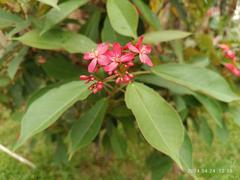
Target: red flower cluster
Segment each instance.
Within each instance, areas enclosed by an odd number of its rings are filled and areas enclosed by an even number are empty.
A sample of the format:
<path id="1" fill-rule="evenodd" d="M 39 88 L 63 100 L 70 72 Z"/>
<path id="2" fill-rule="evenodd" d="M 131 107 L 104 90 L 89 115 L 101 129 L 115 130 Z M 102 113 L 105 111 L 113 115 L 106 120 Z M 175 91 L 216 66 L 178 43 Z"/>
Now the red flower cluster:
<path id="1" fill-rule="evenodd" d="M 134 66 L 134 60 L 136 56 L 139 56 L 140 61 L 145 64 L 149 66 L 153 66 L 151 59 L 148 57 L 151 52 L 151 47 L 143 44 L 143 36 L 141 36 L 136 44 L 134 45 L 130 42 L 123 46 L 118 43 L 108 44 L 110 43 L 100 43 L 94 51 L 85 53 L 83 59 L 90 62 L 88 68 L 89 73 L 93 73 L 98 71 L 101 67 L 109 76 L 112 76 L 116 84 L 126 84 L 131 82 L 134 77 L 133 75 L 129 73 L 129 68 Z M 104 80 L 102 81 L 98 81 L 92 84 L 89 88 L 94 94 L 102 90 L 104 86 Z M 79 79 L 84 80 L 88 83 L 97 79 L 92 75 L 89 76 L 83 75 Z"/>
<path id="2" fill-rule="evenodd" d="M 229 59 L 230 61 L 231 59 L 231 63 L 226 63 L 225 66 L 228 70 L 230 70 L 231 73 L 238 77 L 240 77 L 240 71 L 237 67 L 236 62 L 236 56 L 235 52 L 231 50 L 229 46 L 225 44 L 220 44 L 219 47 L 224 53 L 225 58 Z"/>

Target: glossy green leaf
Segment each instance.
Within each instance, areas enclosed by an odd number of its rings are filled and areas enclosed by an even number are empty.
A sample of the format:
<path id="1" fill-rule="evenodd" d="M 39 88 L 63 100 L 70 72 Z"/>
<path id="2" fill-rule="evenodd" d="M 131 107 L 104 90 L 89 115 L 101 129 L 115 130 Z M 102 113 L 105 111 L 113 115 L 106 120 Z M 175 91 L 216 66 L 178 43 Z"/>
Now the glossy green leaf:
<path id="1" fill-rule="evenodd" d="M 191 95 L 192 93 L 192 91 L 185 87 L 181 86 L 180 85 L 167 80 L 161 77 L 154 74 L 150 74 L 148 75 L 141 75 L 136 77 L 136 80 L 149 84 L 157 86 L 164 88 L 169 89 L 172 93 L 182 95 Z"/>
<path id="2" fill-rule="evenodd" d="M 161 42 L 170 41 L 178 39 L 181 39 L 186 37 L 192 34 L 188 32 L 179 31 L 177 30 L 164 30 L 166 31 L 162 30 L 164 31 L 159 31 L 151 32 L 144 34 L 144 42 L 147 43 L 157 44 Z"/>
<path id="3" fill-rule="evenodd" d="M 182 121 L 177 113 L 174 108 L 167 103 L 159 94 L 150 88 L 142 84 L 138 83 L 133 83 L 127 86 L 127 90 L 125 96 L 125 100 L 127 105 L 129 109 L 131 109 L 133 113 L 136 118 L 138 125 L 142 133 L 145 138 L 153 147 L 169 156 L 174 160 L 181 166 L 179 158 L 179 151 L 183 142 L 184 134 L 184 129 L 182 123 Z"/>
<path id="4" fill-rule="evenodd" d="M 103 42 L 109 42 L 111 43 L 118 42 L 123 45 L 130 41 L 131 39 L 129 37 L 123 36 L 114 31 L 114 30 L 111 25 L 109 21 L 109 19 L 107 16 L 104 22 L 104 25 L 101 33 L 101 37 Z"/>
<path id="5" fill-rule="evenodd" d="M 232 91 L 227 82 L 224 78 L 217 73 L 206 68 L 194 66 L 195 65 L 185 64 L 176 64 L 172 63 L 170 64 L 165 64 L 157 66 L 152 69 L 152 72 L 158 76 L 174 83 L 190 89 L 212 97 L 217 99 L 221 101 L 228 102 L 239 100 L 240 98 Z"/>
<path id="6" fill-rule="evenodd" d="M 132 37 L 137 38 L 137 33 L 138 19 L 138 15 L 136 10 L 132 4 L 127 0 L 107 0 L 107 11 L 110 22 L 114 30 L 120 34 Z"/>
<path id="7" fill-rule="evenodd" d="M 96 47 L 96 44 L 91 40 L 85 36 L 83 35 L 72 32 L 64 31 L 53 30 L 46 33 L 42 35 L 40 35 L 38 31 L 34 30 L 27 33 L 22 36 L 13 39 L 20 41 L 24 44 L 35 48 L 51 50 L 65 50 L 71 53 L 83 53 L 91 50 Z"/>
<path id="8" fill-rule="evenodd" d="M 151 171 L 151 180 L 161 180 L 170 170 L 171 172 L 172 166 L 173 168 L 173 163 L 172 159 L 165 155 L 155 151 L 154 152 L 150 154 L 150 156 L 146 159 L 146 163 L 148 167 Z"/>
<path id="9" fill-rule="evenodd" d="M 25 21 L 24 20 L 18 16 L 9 12 L 5 11 L 1 9 L 0 10 L 0 29 L 2 29 L 8 27 L 12 27 L 16 26 L 16 25 L 21 23 Z"/>
<path id="10" fill-rule="evenodd" d="M 204 118 L 206 117 L 200 117 L 197 119 L 199 127 L 198 132 L 201 137 L 206 143 L 207 145 L 211 146 L 211 145 L 213 141 L 213 133 L 206 119 Z"/>
<path id="11" fill-rule="evenodd" d="M 58 142 L 57 143 L 56 150 L 55 150 L 53 158 L 55 164 L 56 163 L 58 165 L 59 165 L 63 164 L 68 163 L 67 150 L 67 148 L 62 139 L 59 138 Z"/>
<path id="12" fill-rule="evenodd" d="M 20 146 L 28 140 L 32 136 L 42 131 L 48 127 L 52 124 L 70 107 L 75 103 L 80 100 L 84 100 L 90 93 L 88 86 L 83 83 L 85 82 L 73 81 L 62 85 L 56 88 L 51 89 L 44 94 L 33 102 L 29 107 L 22 120 L 21 127 L 21 132 L 20 137 L 16 145 L 16 148 Z"/>
<path id="13" fill-rule="evenodd" d="M 180 96 L 174 96 L 174 98 L 176 109 L 183 121 L 185 121 L 188 116 L 189 110 L 186 103 L 184 99 L 184 97 Z"/>
<path id="14" fill-rule="evenodd" d="M 120 159 L 124 159 L 126 157 L 127 145 L 125 138 L 121 135 L 119 131 L 116 127 L 112 127 L 110 138 L 110 140 L 111 146 L 113 150 L 116 154 L 116 156 Z"/>
<path id="15" fill-rule="evenodd" d="M 184 63 L 183 47 L 183 41 L 181 40 L 175 40 L 171 42 L 171 45 L 173 49 L 178 61 L 180 62 L 178 63 Z"/>
<path id="16" fill-rule="evenodd" d="M 216 134 L 219 139 L 220 139 L 223 144 L 226 144 L 228 142 L 229 138 L 229 131 L 227 126 L 225 122 L 223 121 L 222 127 L 220 127 L 218 126 L 216 130 Z"/>
<path id="17" fill-rule="evenodd" d="M 58 2 L 58 0 L 37 0 L 40 1 L 42 3 L 46 4 L 55 8 L 59 10 L 59 8 L 57 4 Z"/>
<path id="18" fill-rule="evenodd" d="M 137 7 L 140 11 L 141 15 L 143 16 L 144 20 L 148 22 L 150 26 L 157 30 L 159 30 L 161 28 L 160 24 L 160 20 L 158 18 L 151 10 L 148 5 L 147 5 L 142 1 L 144 0 L 133 0 L 133 2 Z"/>
<path id="19" fill-rule="evenodd" d="M 113 116 L 117 118 L 128 117 L 132 115 L 132 113 L 126 106 L 126 105 L 121 104 L 121 105 L 114 107 L 113 107 L 109 113 Z"/>
<path id="20" fill-rule="evenodd" d="M 43 19 L 43 26 L 41 32 L 41 34 L 45 33 L 57 24 L 66 18 L 72 12 L 81 6 L 87 3 L 89 1 L 87 0 L 71 0 L 60 4 L 59 7 L 59 9 L 52 9 L 47 13 Z"/>
<path id="21" fill-rule="evenodd" d="M 143 75 L 136 78 L 138 80 L 147 83 L 161 87 L 169 89 L 172 93 L 183 95 L 192 95 L 203 105 L 206 110 L 215 121 L 221 128 L 222 125 L 222 119 L 223 113 L 221 107 L 217 101 L 208 97 L 194 92 L 178 84 L 174 84 L 173 82 L 166 80 L 158 76 L 154 75 Z"/>
<path id="22" fill-rule="evenodd" d="M 126 117 L 124 118 L 120 118 L 120 120 L 123 126 L 123 128 L 127 138 L 128 139 L 133 143 L 137 143 L 138 139 L 138 132 L 136 127 L 135 126 L 135 121 L 133 117 Z"/>
<path id="23" fill-rule="evenodd" d="M 192 145 L 191 140 L 187 133 L 188 132 L 185 132 L 184 141 L 181 148 L 180 153 L 180 159 L 183 166 L 185 170 L 192 168 Z"/>
<path id="24" fill-rule="evenodd" d="M 230 117 L 231 117 L 236 124 L 240 127 L 240 108 L 237 106 L 233 106 L 229 108 Z"/>
<path id="25" fill-rule="evenodd" d="M 48 58 L 47 57 L 46 63 L 42 64 L 42 66 L 44 70 L 49 76 L 59 80 L 64 80 L 72 78 L 77 78 L 82 73 L 74 64 L 73 65 L 69 59 L 65 59 L 63 56 L 57 55 L 59 56 L 52 56 Z"/>
<path id="26" fill-rule="evenodd" d="M 8 66 L 8 67 L 7 71 L 10 78 L 13 79 L 20 65 L 24 60 L 24 56 L 27 54 L 28 50 L 28 48 L 27 47 L 23 47 L 18 53 L 16 53 L 15 57 L 12 59 Z"/>
<path id="27" fill-rule="evenodd" d="M 223 114 L 223 112 L 220 105 L 217 101 L 210 98 L 206 96 L 195 93 L 193 94 L 196 99 L 202 104 L 209 114 L 214 120 L 218 126 L 222 127 L 223 119 L 222 120 Z"/>
<path id="28" fill-rule="evenodd" d="M 25 20 L 27 21 L 24 21 L 20 23 L 16 24 L 16 27 L 10 31 L 10 32 L 6 35 L 10 38 L 16 34 L 26 29 L 31 25 L 31 21 L 29 20 Z"/>
<path id="29" fill-rule="evenodd" d="M 69 153 L 71 157 L 74 153 L 75 153 L 77 149 L 82 148 L 86 146 L 92 142 L 97 135 L 100 129 L 106 112 L 108 105 L 108 100 L 106 98 L 99 100 L 97 103 L 81 116 L 78 122 L 74 123 L 70 131 L 69 136 L 70 144 L 69 149 Z"/>
<path id="30" fill-rule="evenodd" d="M 96 42 L 98 42 L 99 36 L 99 28 L 101 17 L 101 11 L 98 9 L 96 9 L 88 20 L 81 29 L 81 33 L 85 35 L 91 39 Z"/>

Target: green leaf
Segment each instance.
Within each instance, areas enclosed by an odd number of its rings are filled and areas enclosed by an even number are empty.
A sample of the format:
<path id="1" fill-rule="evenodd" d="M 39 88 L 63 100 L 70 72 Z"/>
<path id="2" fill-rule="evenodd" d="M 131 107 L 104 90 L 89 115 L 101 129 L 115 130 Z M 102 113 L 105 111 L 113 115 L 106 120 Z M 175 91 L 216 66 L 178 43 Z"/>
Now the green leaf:
<path id="1" fill-rule="evenodd" d="M 206 119 L 204 118 L 206 117 L 200 117 L 196 120 L 198 120 L 199 128 L 198 132 L 202 139 L 203 139 L 210 147 L 213 141 L 213 133 Z"/>
<path id="2" fill-rule="evenodd" d="M 189 110 L 185 101 L 183 97 L 184 96 L 174 96 L 174 98 L 176 109 L 183 121 L 185 121 L 188 116 Z"/>
<path id="3" fill-rule="evenodd" d="M 223 120 L 223 123 L 222 127 L 220 127 L 218 126 L 216 130 L 216 134 L 219 139 L 220 139 L 223 144 L 226 144 L 228 142 L 229 138 L 229 131 L 225 122 Z"/>
<path id="4" fill-rule="evenodd" d="M 159 31 L 151 32 L 144 34 L 144 43 L 148 43 L 157 44 L 161 42 L 170 41 L 178 39 L 181 39 L 186 37 L 192 34 L 188 32 L 186 32 L 175 30 L 166 30 L 164 31 Z"/>
<path id="5" fill-rule="evenodd" d="M 63 56 L 57 55 L 59 56 L 49 56 L 51 57 L 47 58 L 46 63 L 42 64 L 41 66 L 42 66 L 44 70 L 49 76 L 59 80 L 64 80 L 72 78 L 78 78 L 81 73 L 77 67 L 73 65 L 69 59 L 65 59 Z"/>
<path id="6" fill-rule="evenodd" d="M 133 143 L 137 143 L 138 139 L 138 132 L 136 127 L 135 126 L 135 121 L 133 117 L 126 117 L 124 118 L 120 118 L 120 120 L 123 126 L 124 131 L 128 140 L 129 140 Z"/>
<path id="7" fill-rule="evenodd" d="M 137 34 L 138 18 L 138 14 L 136 10 L 132 4 L 127 0 L 107 0 L 107 11 L 110 22 L 114 30 L 120 34 L 127 36 L 134 37 L 132 38 L 137 38 Z"/>
<path id="8" fill-rule="evenodd" d="M 92 39 L 93 41 L 98 42 L 99 36 L 99 28 L 101 17 L 101 11 L 98 9 L 96 9 L 91 16 L 87 21 L 86 25 L 85 23 L 84 25 L 81 29 L 81 33 Z"/>
<path id="9" fill-rule="evenodd" d="M 114 107 L 113 107 L 109 113 L 113 116 L 117 118 L 128 117 L 132 115 L 132 113 L 125 105 L 121 104 L 121 105 Z"/>
<path id="10" fill-rule="evenodd" d="M 172 93 L 182 95 L 191 95 L 192 93 L 192 91 L 187 88 L 184 87 L 174 83 L 165 79 L 160 77 L 153 74 L 148 74 L 150 75 L 141 75 L 136 77 L 136 80 L 149 84 L 157 86 L 164 88 L 169 89 Z"/>
<path id="11" fill-rule="evenodd" d="M 192 168 L 192 145 L 191 140 L 186 131 L 185 132 L 184 141 L 181 148 L 180 153 L 180 159 L 183 166 L 185 170 Z"/>
<path id="12" fill-rule="evenodd" d="M 212 71 L 206 68 L 194 66 L 195 65 L 185 64 L 176 64 L 172 63 L 170 64 L 165 64 L 157 66 L 152 69 L 152 72 L 158 76 L 174 83 L 190 89 L 212 97 L 225 102 L 231 102 L 240 99 L 231 89 L 228 84 L 226 80 L 221 76 L 215 72 Z"/>
<path id="13" fill-rule="evenodd" d="M 182 121 L 177 113 L 174 108 L 167 103 L 159 94 L 150 88 L 142 84 L 138 83 L 133 83 L 127 86 L 127 90 L 125 96 L 125 100 L 127 105 L 129 109 L 131 109 L 136 118 L 137 122 L 142 133 L 145 138 L 153 147 L 169 156 L 174 160 L 181 166 L 179 158 L 179 153 L 181 146 L 183 142 L 184 134 L 184 129 L 182 123 Z"/>
<path id="14" fill-rule="evenodd" d="M 195 93 L 193 94 L 196 99 L 202 104 L 209 114 L 214 120 L 219 127 L 222 127 L 223 119 L 222 120 L 223 114 L 223 112 L 220 105 L 216 100 L 210 99 L 210 98 L 203 95 L 202 95 Z"/>
<path id="15" fill-rule="evenodd" d="M 16 34 L 24 30 L 30 26 L 31 25 L 31 21 L 29 20 L 25 20 L 27 21 L 24 21 L 15 25 L 17 26 L 6 35 L 10 38 Z"/>
<path id="16" fill-rule="evenodd" d="M 40 1 L 42 3 L 46 4 L 55 8 L 58 10 L 59 10 L 59 8 L 57 4 L 58 2 L 58 0 L 37 0 Z"/>
<path id="17" fill-rule="evenodd" d="M 173 163 L 172 159 L 167 156 L 155 151 L 154 152 L 150 154 L 150 156 L 146 159 L 146 163 L 148 167 L 151 171 L 151 179 L 154 180 L 161 180 L 166 174 L 167 173 L 172 170 Z"/>
<path id="18" fill-rule="evenodd" d="M 232 106 L 229 108 L 229 112 L 231 117 L 236 124 L 240 127 L 240 108 L 237 106 Z"/>
<path id="19" fill-rule="evenodd" d="M 116 154 L 119 159 L 124 159 L 126 157 L 127 145 L 125 138 L 121 135 L 117 128 L 113 126 L 111 130 L 110 140 L 111 146 L 113 150 Z"/>
<path id="20" fill-rule="evenodd" d="M 97 103 L 81 116 L 78 122 L 74 123 L 69 133 L 69 137 L 70 143 L 69 149 L 70 157 L 75 153 L 77 149 L 82 148 L 86 146 L 92 142 L 97 135 L 100 129 L 106 112 L 108 105 L 108 100 L 106 98 L 99 100 Z"/>
<path id="21" fill-rule="evenodd" d="M 57 144 L 53 159 L 55 161 L 53 162 L 57 164 L 57 165 L 61 164 L 65 164 L 68 163 L 67 152 L 67 148 L 62 139 L 60 138 L 59 137 Z"/>
<path id="22" fill-rule="evenodd" d="M 73 80 L 65 80 L 63 81 L 62 81 L 48 85 L 44 87 L 42 87 L 31 94 L 27 101 L 27 107 L 28 107 L 36 100 L 47 92 L 52 89 L 57 88 L 62 85 L 68 83 L 72 81 Z"/>
<path id="23" fill-rule="evenodd" d="M 27 47 L 23 47 L 18 53 L 16 53 L 15 57 L 12 59 L 8 66 L 8 67 L 7 71 L 10 78 L 13 79 L 20 65 L 24 60 L 24 56 L 27 54 L 28 50 L 28 48 Z"/>
<path id="24" fill-rule="evenodd" d="M 160 20 L 158 18 L 145 3 L 141 0 L 132 0 L 133 2 L 137 7 L 140 11 L 145 21 L 147 21 L 150 25 L 152 27 L 157 30 L 159 30 L 161 28 L 160 24 Z"/>
<path id="25" fill-rule="evenodd" d="M 171 42 L 171 45 L 176 56 L 178 61 L 180 62 L 178 63 L 184 63 L 183 47 L 183 43 L 182 40 L 175 40 Z"/>
<path id="26" fill-rule="evenodd" d="M 51 50 L 65 50 L 71 53 L 83 53 L 89 51 L 96 47 L 96 44 L 91 40 L 85 36 L 83 35 L 72 32 L 64 31 L 53 30 L 46 33 L 41 36 L 37 30 L 33 30 L 21 36 L 13 39 L 20 41 L 24 44 L 35 48 Z"/>
<path id="27" fill-rule="evenodd" d="M 130 41 L 131 39 L 129 37 L 123 36 L 115 32 L 112 27 L 109 21 L 109 19 L 107 16 L 104 22 L 104 25 L 101 33 L 101 37 L 103 42 L 109 42 L 111 43 L 118 42 L 123 45 Z"/>
<path id="28" fill-rule="evenodd" d="M 0 29 L 2 29 L 8 27 L 13 27 L 17 25 L 17 24 L 21 24 L 24 20 L 18 16 L 9 12 L 5 11 L 1 9 L 0 10 Z"/>
<path id="29" fill-rule="evenodd" d="M 30 137 L 42 131 L 48 127 L 52 124 L 70 107 L 79 100 L 83 100 L 87 98 L 90 93 L 88 86 L 83 83 L 85 82 L 73 81 L 62 85 L 56 88 L 51 89 L 44 94 L 33 102 L 29 107 L 23 118 L 21 125 L 21 132 L 20 137 L 16 145 L 16 149 L 17 148 L 27 141 Z"/>
<path id="30" fill-rule="evenodd" d="M 59 7 L 59 9 L 51 9 L 45 16 L 43 20 L 43 27 L 41 31 L 41 35 L 49 30 L 57 24 L 63 20 L 75 10 L 81 6 L 87 3 L 89 1 L 87 0 L 71 0 L 60 4 Z"/>
<path id="31" fill-rule="evenodd" d="M 175 84 L 172 82 L 164 79 L 158 76 L 154 75 L 141 75 L 143 76 L 138 76 L 136 79 L 143 82 L 155 85 L 161 87 L 167 88 L 168 89 L 172 92 L 176 94 L 185 95 L 192 95 L 203 105 L 206 110 L 215 121 L 221 128 L 222 125 L 222 119 L 223 113 L 221 107 L 217 101 L 208 97 L 194 92 L 186 88 L 179 85 L 180 84 Z"/>

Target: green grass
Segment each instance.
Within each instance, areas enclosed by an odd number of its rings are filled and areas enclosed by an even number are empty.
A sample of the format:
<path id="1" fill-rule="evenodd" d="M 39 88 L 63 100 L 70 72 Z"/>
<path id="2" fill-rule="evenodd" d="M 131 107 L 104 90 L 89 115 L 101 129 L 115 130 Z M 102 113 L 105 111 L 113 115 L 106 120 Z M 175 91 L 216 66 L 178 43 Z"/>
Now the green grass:
<path id="1" fill-rule="evenodd" d="M 149 179 L 149 172 L 145 164 L 145 157 L 150 154 L 150 149 L 147 144 L 141 144 L 134 146 L 130 146 L 128 150 L 128 157 L 124 160 L 118 160 L 111 154 L 107 154 L 101 151 L 99 154 L 96 154 L 93 146 L 90 146 L 77 153 L 70 162 L 59 164 L 56 163 L 53 156 L 55 149 L 55 145 L 49 146 L 44 142 L 41 134 L 37 136 L 38 142 L 34 147 L 30 144 L 25 145 L 16 152 L 18 153 L 35 163 L 37 166 L 36 171 L 20 163 L 2 152 L 0 152 L 0 179 L 7 180 L 25 180 L 37 179 L 40 180 L 53 180 L 57 179 L 70 180 L 74 179 L 78 180 L 129 180 L 134 180 Z M 234 180 L 240 178 L 240 146 L 239 142 L 240 136 L 240 128 L 231 122 L 228 123 L 230 132 L 229 138 L 229 142 L 225 144 L 220 143 L 216 138 L 214 141 L 212 147 L 208 147 L 191 127 L 190 130 L 190 135 L 192 140 L 194 152 L 193 156 L 195 167 L 198 169 L 204 169 L 209 171 L 211 169 L 232 169 L 233 173 L 198 173 L 199 179 Z M 2 111 L 6 112 L 0 116 L 0 143 L 10 148 L 11 149 L 18 135 L 19 129 L 19 123 L 9 119 L 9 113 L 5 110 Z M 172 180 L 177 179 L 176 175 L 171 172 L 165 179 L 168 180 Z"/>

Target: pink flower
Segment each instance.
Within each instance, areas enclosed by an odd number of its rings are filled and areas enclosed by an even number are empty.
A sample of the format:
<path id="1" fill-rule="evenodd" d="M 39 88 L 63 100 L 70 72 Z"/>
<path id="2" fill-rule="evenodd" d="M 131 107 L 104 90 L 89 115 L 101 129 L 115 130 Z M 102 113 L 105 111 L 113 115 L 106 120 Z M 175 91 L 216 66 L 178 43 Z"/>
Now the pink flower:
<path id="1" fill-rule="evenodd" d="M 229 51 L 230 49 L 228 45 L 224 44 L 219 44 L 218 47 L 223 50 L 225 51 Z"/>
<path id="2" fill-rule="evenodd" d="M 234 65 L 230 63 L 227 63 L 226 62 L 225 67 L 231 71 L 232 73 L 233 74 L 238 77 L 240 77 L 240 70 L 237 69 Z"/>
<path id="3" fill-rule="evenodd" d="M 95 83 L 90 86 L 89 89 L 90 90 L 95 94 L 103 89 L 104 86 L 102 81 L 99 81 Z"/>
<path id="4" fill-rule="evenodd" d="M 104 70 L 107 72 L 112 72 L 116 69 L 117 69 L 118 66 L 123 63 L 128 63 L 134 59 L 134 54 L 132 53 L 126 53 L 122 55 L 122 48 L 120 44 L 119 43 L 115 43 L 114 42 L 112 51 L 109 51 L 106 53 L 109 61 L 109 64 L 104 66 Z"/>
<path id="5" fill-rule="evenodd" d="M 108 64 L 109 62 L 107 56 L 104 54 L 108 51 L 109 47 L 109 44 L 104 43 L 100 43 L 102 44 L 99 44 L 96 50 L 92 52 L 88 52 L 84 53 L 84 55 L 83 59 L 86 60 L 91 60 L 91 61 L 88 67 L 88 71 L 91 73 L 96 71 L 97 69 L 97 65 L 103 66 Z"/>
<path id="6" fill-rule="evenodd" d="M 139 54 L 140 61 L 143 63 L 148 65 L 149 66 L 153 66 L 152 62 L 148 55 L 149 54 L 151 53 L 151 47 L 146 45 L 143 45 L 142 43 L 144 36 L 141 36 L 135 46 L 132 43 L 128 43 L 127 46 L 129 50 L 135 53 Z"/>
<path id="7" fill-rule="evenodd" d="M 228 45 L 224 44 L 220 44 L 219 47 L 221 49 L 225 52 L 224 53 L 225 58 L 233 60 L 235 63 L 236 59 L 236 53 L 235 55 L 234 51 L 232 51 Z"/>
<path id="8" fill-rule="evenodd" d="M 225 57 L 232 60 L 236 60 L 236 56 L 234 52 L 231 50 L 229 50 L 225 52 Z"/>
<path id="9" fill-rule="evenodd" d="M 125 74 L 126 75 L 120 75 L 119 73 L 115 75 L 117 75 L 117 78 L 115 82 L 117 84 L 125 84 L 123 83 L 127 84 L 131 82 L 134 77 L 134 76 L 127 71 Z"/>
<path id="10" fill-rule="evenodd" d="M 81 75 L 80 78 L 80 80 L 84 80 L 86 84 L 90 82 L 95 80 L 95 77 L 92 75 L 89 76 L 85 75 Z"/>

